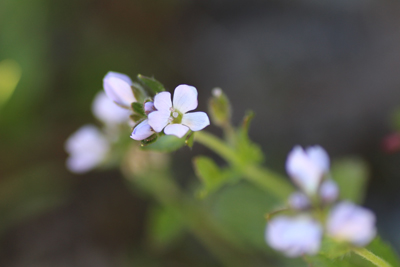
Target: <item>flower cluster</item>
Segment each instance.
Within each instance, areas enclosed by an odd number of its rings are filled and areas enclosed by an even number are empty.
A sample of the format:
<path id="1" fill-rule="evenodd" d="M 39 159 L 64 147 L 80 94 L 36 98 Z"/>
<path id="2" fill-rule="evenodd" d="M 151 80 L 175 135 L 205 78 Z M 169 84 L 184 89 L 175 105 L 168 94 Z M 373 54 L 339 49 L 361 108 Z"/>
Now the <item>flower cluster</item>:
<path id="1" fill-rule="evenodd" d="M 317 145 L 306 149 L 296 146 L 288 155 L 286 166 L 287 173 L 299 189 L 289 197 L 288 204 L 292 215 L 279 215 L 270 220 L 267 225 L 265 236 L 267 243 L 273 248 L 284 253 L 287 257 L 297 257 L 305 254 L 312 255 L 318 253 L 324 233 L 329 237 L 339 242 L 357 246 L 365 246 L 373 239 L 376 233 L 375 222 L 375 216 L 371 211 L 347 201 L 336 203 L 339 193 L 338 185 L 329 177 L 330 160 L 325 150 Z"/>
<path id="2" fill-rule="evenodd" d="M 134 126 L 130 138 L 143 142 L 155 140 L 160 134 L 173 135 L 181 138 L 190 131 L 197 131 L 201 130 L 210 124 L 207 114 L 203 112 L 188 112 L 197 108 L 197 91 L 195 87 L 187 85 L 180 85 L 176 87 L 172 102 L 170 93 L 165 91 L 161 84 L 153 79 L 139 75 L 138 79 L 142 82 L 143 86 L 132 81 L 127 75 L 115 72 L 109 72 L 103 79 L 104 92 L 100 92 L 96 95 L 92 107 L 92 111 L 96 118 L 104 125 L 104 129 L 100 129 L 93 125 L 84 125 L 66 141 L 65 149 L 70 155 L 67 161 L 67 168 L 73 172 L 78 173 L 87 172 L 102 163 L 107 157 L 111 149 L 111 143 L 117 140 L 119 135 L 119 126 L 125 124 Z"/>

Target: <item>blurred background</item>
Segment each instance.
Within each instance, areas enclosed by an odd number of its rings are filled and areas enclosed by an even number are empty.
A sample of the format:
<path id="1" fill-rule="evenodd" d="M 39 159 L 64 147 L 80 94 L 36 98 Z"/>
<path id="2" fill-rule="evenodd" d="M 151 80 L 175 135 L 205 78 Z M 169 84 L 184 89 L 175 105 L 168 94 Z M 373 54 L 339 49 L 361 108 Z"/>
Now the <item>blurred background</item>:
<path id="1" fill-rule="evenodd" d="M 118 0 L 75 0 L 67 1 L 33 0 L 0 0 L 0 79 L 0 150 L 0 266 L 221 266 L 190 234 L 165 249 L 157 249 L 147 241 L 148 217 L 152 200 L 138 190 L 131 190 L 118 170 L 93 171 L 83 175 L 72 174 L 65 167 L 64 141 L 83 124 L 96 122 L 91 112 L 93 97 L 102 87 L 102 79 L 110 69 L 134 77 L 139 73 L 157 78 L 171 91 L 180 83 L 195 85 L 199 91 L 199 110 L 206 110 L 212 88 L 221 87 L 231 99 L 234 112 L 233 122 L 238 124 L 247 109 L 255 110 L 256 115 L 250 134 L 267 155 L 266 165 L 284 174 L 284 161 L 289 150 L 296 144 L 306 145 L 321 144 L 335 160 L 350 155 L 361 157 L 367 164 L 370 177 L 365 204 L 378 214 L 378 228 L 383 237 L 400 250 L 400 196 L 400 153 L 384 153 L 380 143 L 385 136 L 396 131 L 393 113 L 400 103 L 400 4 L 395 1 L 353 0 Z M 193 155 L 208 152 L 198 144 L 192 152 L 185 148 L 172 154 L 172 173 L 183 185 L 195 182 L 191 161 Z M 248 188 L 224 192 L 220 205 L 250 190 L 255 203 L 261 198 Z M 210 132 L 220 133 L 215 127 L 209 127 Z M 261 231 L 259 243 L 265 247 Z M 15 83 L 21 77 L 14 91 L 10 89 Z"/>

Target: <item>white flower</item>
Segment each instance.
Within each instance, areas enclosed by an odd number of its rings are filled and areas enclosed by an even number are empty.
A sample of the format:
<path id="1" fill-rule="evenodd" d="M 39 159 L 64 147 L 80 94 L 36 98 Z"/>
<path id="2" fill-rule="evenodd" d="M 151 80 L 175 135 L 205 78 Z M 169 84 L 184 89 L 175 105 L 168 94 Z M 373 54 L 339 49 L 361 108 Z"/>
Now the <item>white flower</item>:
<path id="1" fill-rule="evenodd" d="M 151 136 L 154 132 L 148 123 L 148 120 L 146 119 L 140 123 L 134 128 L 130 137 L 135 140 L 139 140 L 137 141 L 143 140 Z"/>
<path id="2" fill-rule="evenodd" d="M 162 92 L 156 95 L 154 99 L 154 105 L 157 110 L 150 113 L 148 116 L 150 126 L 157 132 L 161 132 L 164 128 L 164 133 L 168 135 L 174 135 L 180 138 L 184 136 L 190 128 L 193 131 L 197 131 L 201 130 L 210 124 L 207 114 L 203 112 L 186 113 L 189 111 L 196 109 L 198 104 L 197 99 L 197 91 L 195 87 L 187 85 L 179 85 L 175 90 L 172 104 L 171 99 L 171 94 L 168 92 Z"/>
<path id="3" fill-rule="evenodd" d="M 351 243 L 358 246 L 365 246 L 373 239 L 376 234 L 375 221 L 375 215 L 369 210 L 362 207 L 356 205 L 350 202 L 341 202 L 334 207 L 331 212 L 328 218 L 327 225 L 327 230 L 328 234 L 337 240 L 344 241 Z"/>
<path id="4" fill-rule="evenodd" d="M 130 111 L 123 108 L 117 105 L 103 92 L 99 92 L 95 97 L 92 106 L 92 112 L 98 119 L 104 123 L 109 126 L 113 126 L 124 123 L 128 123 L 129 119 Z"/>
<path id="5" fill-rule="evenodd" d="M 102 162 L 105 158 L 110 149 L 110 146 L 108 141 L 103 135 L 95 126 L 91 125 L 85 125 L 79 129 L 68 138 L 65 144 L 65 149 L 70 155 L 66 163 L 67 168 L 71 171 L 75 173 L 83 173 L 88 171 L 92 169 Z"/>
<path id="6" fill-rule="evenodd" d="M 319 191 L 319 195 L 324 202 L 326 203 L 330 203 L 334 202 L 337 198 L 339 194 L 339 189 L 337 185 L 332 179 L 324 180 L 320 187 Z"/>
<path id="7" fill-rule="evenodd" d="M 289 202 L 290 207 L 296 210 L 303 210 L 309 207 L 310 207 L 311 202 L 310 204 L 309 198 L 303 193 L 301 192 L 293 192 L 289 197 L 288 204 Z"/>
<path id="8" fill-rule="evenodd" d="M 103 86 L 106 93 L 109 98 L 116 103 L 122 107 L 130 109 L 132 103 L 137 101 L 134 96 L 131 86 L 132 86 L 132 82 L 130 78 L 126 75 L 119 73 L 109 71 L 103 80 Z"/>
<path id="9" fill-rule="evenodd" d="M 265 236 L 267 243 L 273 248 L 284 253 L 287 257 L 297 257 L 305 254 L 314 255 L 319 251 L 322 234 L 322 227 L 314 220 L 310 216 L 301 215 L 296 217 L 281 216 L 273 218 L 267 225 Z"/>
<path id="10" fill-rule="evenodd" d="M 291 177 L 294 182 L 306 193 L 310 195 L 315 195 L 320 184 L 325 174 L 329 173 L 329 157 L 325 150 L 319 146 L 308 147 L 305 151 L 300 146 L 296 146 L 289 154 L 286 163 L 286 169 L 288 173 Z"/>

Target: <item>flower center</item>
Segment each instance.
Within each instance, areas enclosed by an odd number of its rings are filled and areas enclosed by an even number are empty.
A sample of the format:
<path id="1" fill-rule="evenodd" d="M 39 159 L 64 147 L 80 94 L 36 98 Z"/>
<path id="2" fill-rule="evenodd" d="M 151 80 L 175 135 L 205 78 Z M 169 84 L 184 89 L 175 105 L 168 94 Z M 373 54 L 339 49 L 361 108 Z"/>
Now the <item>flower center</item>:
<path id="1" fill-rule="evenodd" d="M 181 124 L 183 115 L 182 113 L 172 107 L 170 109 L 171 112 L 169 120 L 171 124 Z"/>

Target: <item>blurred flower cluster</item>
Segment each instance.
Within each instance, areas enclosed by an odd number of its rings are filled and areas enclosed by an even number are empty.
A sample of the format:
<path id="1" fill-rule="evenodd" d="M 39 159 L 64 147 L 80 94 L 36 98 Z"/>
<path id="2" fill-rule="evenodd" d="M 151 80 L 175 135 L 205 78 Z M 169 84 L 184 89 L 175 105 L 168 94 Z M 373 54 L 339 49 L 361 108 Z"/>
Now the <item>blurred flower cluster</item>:
<path id="1" fill-rule="evenodd" d="M 371 211 L 347 201 L 336 203 L 339 193 L 338 186 L 329 175 L 330 163 L 329 157 L 324 149 L 318 146 L 310 147 L 306 149 L 296 146 L 288 155 L 286 166 L 287 173 L 300 190 L 289 196 L 288 205 L 290 215 L 279 215 L 271 219 L 268 223 L 266 231 L 266 240 L 271 247 L 290 257 L 301 256 L 305 254 L 314 255 L 319 252 L 324 233 L 327 239 L 332 239 L 339 243 L 358 246 L 365 246 L 373 239 L 376 233 L 375 224 L 375 216 Z"/>

